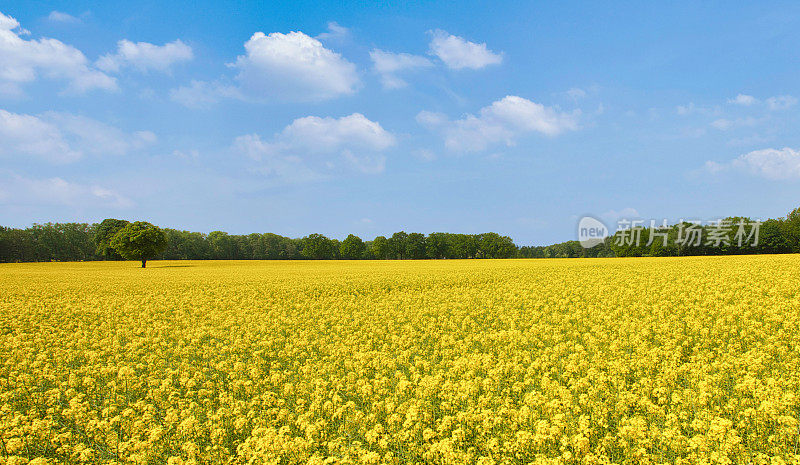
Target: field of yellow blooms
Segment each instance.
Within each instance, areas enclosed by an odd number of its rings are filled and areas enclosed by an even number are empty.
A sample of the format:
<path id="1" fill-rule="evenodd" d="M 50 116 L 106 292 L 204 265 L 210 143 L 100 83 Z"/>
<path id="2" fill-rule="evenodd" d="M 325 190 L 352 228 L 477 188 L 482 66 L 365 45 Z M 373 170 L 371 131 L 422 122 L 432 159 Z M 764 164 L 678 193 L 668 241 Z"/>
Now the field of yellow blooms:
<path id="1" fill-rule="evenodd" d="M 800 255 L 732 257 L 449 261 L 151 262 L 145 270 L 134 262 L 0 264 L 0 464 L 49 463 L 424 464 L 800 464 L 797 421 L 800 414 Z"/>

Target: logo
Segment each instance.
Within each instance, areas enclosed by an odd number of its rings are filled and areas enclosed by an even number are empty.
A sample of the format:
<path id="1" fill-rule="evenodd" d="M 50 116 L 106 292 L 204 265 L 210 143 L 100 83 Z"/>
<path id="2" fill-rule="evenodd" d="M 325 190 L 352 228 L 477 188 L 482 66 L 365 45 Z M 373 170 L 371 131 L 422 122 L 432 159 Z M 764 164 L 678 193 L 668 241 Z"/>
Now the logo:
<path id="1" fill-rule="evenodd" d="M 587 248 L 591 248 L 602 243 L 609 234 L 608 229 L 602 221 L 590 216 L 584 216 L 579 221 L 577 230 L 578 236 L 578 240 L 582 247 Z"/>

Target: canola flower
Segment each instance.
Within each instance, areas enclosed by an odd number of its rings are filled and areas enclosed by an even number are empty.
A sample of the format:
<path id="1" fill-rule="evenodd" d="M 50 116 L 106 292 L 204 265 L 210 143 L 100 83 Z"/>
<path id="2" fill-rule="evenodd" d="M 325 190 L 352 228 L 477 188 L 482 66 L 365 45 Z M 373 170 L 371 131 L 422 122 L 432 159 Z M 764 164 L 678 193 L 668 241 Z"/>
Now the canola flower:
<path id="1" fill-rule="evenodd" d="M 765 256 L 628 259 L 306 262 L 154 262 L 144 271 L 129 263 L 53 263 L 0 265 L 0 464 L 94 463 L 109 464 L 613 464 L 800 464 L 797 447 L 800 406 L 800 256 Z"/>

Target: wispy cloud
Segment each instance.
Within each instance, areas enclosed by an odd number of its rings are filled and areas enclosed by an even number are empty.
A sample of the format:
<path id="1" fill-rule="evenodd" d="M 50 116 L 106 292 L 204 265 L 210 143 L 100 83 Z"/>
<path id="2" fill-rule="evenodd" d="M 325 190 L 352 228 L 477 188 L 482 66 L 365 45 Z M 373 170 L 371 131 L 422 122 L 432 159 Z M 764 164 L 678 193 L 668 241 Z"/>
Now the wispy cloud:
<path id="1" fill-rule="evenodd" d="M 377 49 L 373 49 L 370 53 L 370 57 L 373 63 L 373 70 L 381 76 L 381 81 L 384 88 L 389 89 L 394 89 L 404 87 L 408 84 L 403 79 L 398 76 L 400 73 L 417 69 L 433 67 L 433 63 L 428 59 L 421 56 L 404 53 L 396 53 L 388 52 Z"/>
<path id="2" fill-rule="evenodd" d="M 477 43 L 469 41 L 461 37 L 453 35 L 441 30 L 435 30 L 430 32 L 432 38 L 430 44 L 430 53 L 440 59 L 451 69 L 480 69 L 487 66 L 500 64 L 503 60 L 502 54 L 489 50 L 486 43 Z"/>
<path id="3" fill-rule="evenodd" d="M 156 135 L 148 130 L 128 133 L 102 122 L 86 117 L 60 112 L 47 112 L 40 115 L 18 114 L 0 109 L 0 138 L 3 142 L 0 146 L 0 157 L 25 157 L 57 163 L 67 163 L 77 161 L 86 155 L 101 156 L 124 155 L 144 148 L 154 143 L 157 139 Z"/>
<path id="4" fill-rule="evenodd" d="M 50 12 L 47 18 L 50 22 L 60 23 L 77 24 L 83 21 L 79 18 L 70 14 L 54 10 Z"/>
<path id="5" fill-rule="evenodd" d="M 107 72 L 117 72 L 124 67 L 130 67 L 142 72 L 153 70 L 166 72 L 175 64 L 189 61 L 193 59 L 193 50 L 179 39 L 160 46 L 145 42 L 139 42 L 135 43 L 128 40 L 120 40 L 117 45 L 116 53 L 105 55 L 98 59 L 96 65 L 100 69 Z"/>

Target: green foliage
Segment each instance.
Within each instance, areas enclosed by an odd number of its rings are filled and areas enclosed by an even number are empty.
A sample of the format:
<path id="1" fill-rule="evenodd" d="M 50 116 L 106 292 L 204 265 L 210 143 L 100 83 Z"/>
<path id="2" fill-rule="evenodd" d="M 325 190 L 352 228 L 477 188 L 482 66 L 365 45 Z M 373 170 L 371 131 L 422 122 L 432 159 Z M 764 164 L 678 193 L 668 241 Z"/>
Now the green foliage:
<path id="1" fill-rule="evenodd" d="M 301 255 L 306 258 L 315 259 L 330 259 L 334 258 L 336 247 L 332 240 L 321 234 L 312 234 L 301 239 Z"/>
<path id="2" fill-rule="evenodd" d="M 115 251 L 111 245 L 112 238 L 123 228 L 129 224 L 127 220 L 122 220 L 109 218 L 104 220 L 96 226 L 94 234 L 94 242 L 96 245 L 96 253 L 101 256 L 109 258 L 109 259 L 118 260 L 122 258 L 120 254 Z"/>
<path id="3" fill-rule="evenodd" d="M 485 258 L 509 258 L 514 257 L 517 251 L 512 239 L 507 236 L 502 236 L 493 232 L 482 234 L 478 236 L 478 247 L 481 252 L 481 255 Z"/>
<path id="4" fill-rule="evenodd" d="M 147 260 L 155 258 L 163 252 L 167 245 L 167 236 L 161 229 L 147 222 L 137 221 L 127 225 L 118 231 L 113 237 L 111 241 L 111 247 L 124 258 L 128 260 L 140 260 L 144 269 Z"/>
<path id="5" fill-rule="evenodd" d="M 448 234 L 444 233 L 430 233 L 426 240 L 426 251 L 429 258 L 438 259 L 442 259 L 448 257 Z"/>
<path id="6" fill-rule="evenodd" d="M 390 252 L 390 248 L 388 239 L 384 236 L 378 236 L 371 242 L 371 250 L 374 258 L 379 259 L 388 259 Z"/>
<path id="7" fill-rule="evenodd" d="M 365 243 L 357 236 L 350 234 L 342 242 L 339 248 L 340 256 L 345 259 L 360 259 L 364 258 L 367 250 Z"/>
<path id="8" fill-rule="evenodd" d="M 226 232 L 218 231 L 213 231 L 206 237 L 210 247 L 210 258 L 215 259 L 235 259 L 237 258 L 235 242 Z"/>
<path id="9" fill-rule="evenodd" d="M 393 234 L 388 240 L 389 254 L 389 258 L 396 259 L 402 259 L 407 258 L 408 234 L 404 231 L 400 231 Z"/>
<path id="10" fill-rule="evenodd" d="M 425 236 L 420 233 L 411 233 L 406 237 L 405 246 L 406 258 L 413 259 L 422 259 L 427 258 L 426 253 L 426 249 Z"/>

